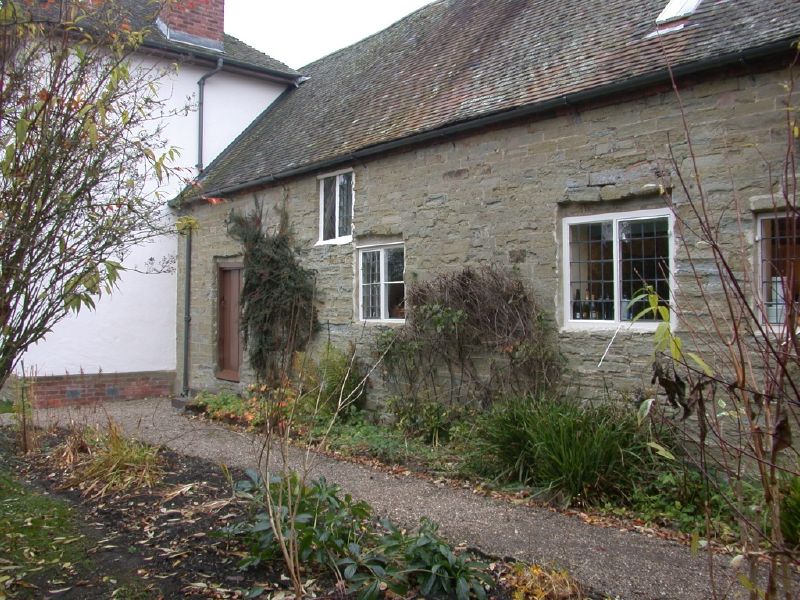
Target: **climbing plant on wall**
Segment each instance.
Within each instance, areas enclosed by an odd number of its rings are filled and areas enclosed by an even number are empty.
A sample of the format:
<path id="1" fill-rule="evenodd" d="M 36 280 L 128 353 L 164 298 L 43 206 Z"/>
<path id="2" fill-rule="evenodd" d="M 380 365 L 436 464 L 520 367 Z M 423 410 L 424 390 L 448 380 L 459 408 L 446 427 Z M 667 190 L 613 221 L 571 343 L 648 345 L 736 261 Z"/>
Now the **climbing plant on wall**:
<path id="1" fill-rule="evenodd" d="M 302 267 L 291 234 L 286 211 L 281 209 L 278 225 L 270 232 L 265 226 L 261 204 L 256 201 L 254 209 L 247 213 L 231 213 L 228 220 L 228 234 L 243 244 L 243 288 L 241 296 L 241 328 L 250 363 L 259 381 L 269 384 L 278 384 L 281 374 L 286 374 L 291 367 L 291 358 L 294 352 L 303 349 L 318 325 L 316 309 L 314 305 L 315 285 L 315 272 Z"/>

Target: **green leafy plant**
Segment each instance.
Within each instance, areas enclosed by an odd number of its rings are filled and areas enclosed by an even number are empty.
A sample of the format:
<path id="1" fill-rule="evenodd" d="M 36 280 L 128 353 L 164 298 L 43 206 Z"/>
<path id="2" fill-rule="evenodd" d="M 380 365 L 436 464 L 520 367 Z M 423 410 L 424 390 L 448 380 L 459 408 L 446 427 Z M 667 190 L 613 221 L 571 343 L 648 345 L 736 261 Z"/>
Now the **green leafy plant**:
<path id="1" fill-rule="evenodd" d="M 236 489 L 239 496 L 250 500 L 256 508 L 251 521 L 230 526 L 226 530 L 228 534 L 244 536 L 250 549 L 249 556 L 240 564 L 244 569 L 278 558 L 282 553 L 268 510 L 277 511 L 284 539 L 296 546 L 302 564 L 327 570 L 346 583 L 349 591 L 365 599 L 378 598 L 386 588 L 404 596 L 411 587 L 416 587 L 423 597 L 454 596 L 460 600 L 472 597 L 483 599 L 492 583 L 485 564 L 472 560 L 468 554 L 457 554 L 438 534 L 436 524 L 424 519 L 416 533 L 409 534 L 384 519 L 379 525 L 373 521 L 371 508 L 365 502 L 356 502 L 348 494 L 341 498 L 340 487 L 319 479 L 304 487 L 296 475 L 274 478 L 266 489 L 257 472 L 249 471 L 247 480 L 237 483 Z M 264 502 L 264 494 L 270 494 L 271 504 Z"/>
<path id="2" fill-rule="evenodd" d="M 630 505 L 632 511 L 639 517 L 649 522 L 687 532 L 700 532 L 726 542 L 736 541 L 738 533 L 738 515 L 728 501 L 732 494 L 725 479 L 720 477 L 705 477 L 696 469 L 680 461 L 676 466 L 661 465 L 655 477 L 642 480 L 632 495 Z M 754 517 L 752 507 L 758 504 L 757 488 L 743 483 L 743 490 L 746 500 L 743 504 L 750 518 Z M 707 532 L 707 515 L 712 529 Z"/>
<path id="3" fill-rule="evenodd" d="M 315 274 L 301 266 L 297 251 L 293 244 L 286 211 L 282 209 L 277 227 L 272 232 L 266 229 L 260 202 L 256 201 L 254 209 L 248 214 L 230 213 L 228 224 L 228 234 L 243 245 L 244 282 L 241 297 L 242 310 L 241 323 L 244 344 L 248 351 L 249 361 L 259 381 L 276 387 L 291 368 L 291 360 L 295 352 L 303 349 L 317 327 L 317 313 L 314 304 Z"/>
<path id="4" fill-rule="evenodd" d="M 781 531 L 785 542 L 795 547 L 800 546 L 800 476 L 791 476 L 786 484 L 782 500 L 781 517 Z"/>
<path id="5" fill-rule="evenodd" d="M 331 343 L 327 343 L 320 358 L 316 370 L 321 388 L 321 398 L 324 404 L 330 409 L 338 405 L 340 400 L 350 399 L 349 404 L 353 407 L 363 410 L 366 400 L 366 387 L 364 383 L 364 376 L 359 362 L 355 354 L 355 348 L 351 347 L 349 352 L 345 353 Z"/>
<path id="6" fill-rule="evenodd" d="M 627 498 L 645 470 L 651 453 L 646 430 L 640 428 L 634 412 L 612 404 L 587 405 L 572 399 L 544 396 L 536 398 L 526 397 L 509 399 L 496 405 L 477 422 L 466 467 L 484 476 L 527 484 L 564 503 L 598 503 L 607 498 Z"/>

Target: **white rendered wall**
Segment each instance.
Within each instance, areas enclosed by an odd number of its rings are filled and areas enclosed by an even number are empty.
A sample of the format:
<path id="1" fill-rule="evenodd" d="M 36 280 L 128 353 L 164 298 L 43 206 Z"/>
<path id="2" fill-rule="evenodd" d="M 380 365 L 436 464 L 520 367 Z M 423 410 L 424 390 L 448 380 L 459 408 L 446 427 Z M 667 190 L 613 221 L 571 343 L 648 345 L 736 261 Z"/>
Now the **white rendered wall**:
<path id="1" fill-rule="evenodd" d="M 71 314 L 55 326 L 45 339 L 27 351 L 22 360 L 26 371 L 33 369 L 40 376 L 86 373 L 174 370 L 176 366 L 176 273 L 142 274 L 129 269 L 144 266 L 146 259 L 176 255 L 179 236 L 162 237 L 138 249 L 123 262 L 129 270 L 123 273 L 117 291 L 98 300 L 96 311 L 83 310 L 77 315 Z M 205 92 L 204 163 L 206 167 L 259 114 L 280 95 L 286 86 L 227 73 L 223 70 L 207 80 Z M 198 132 L 197 94 L 199 77 L 213 69 L 182 64 L 177 73 L 162 83 L 159 92 L 172 108 L 180 108 L 190 103 L 194 109 L 187 114 L 170 118 L 165 132 L 170 145 L 179 149 L 181 154 L 178 162 L 186 179 L 196 176 Z M 175 180 L 161 188 L 170 199 L 183 187 L 183 180 Z"/>

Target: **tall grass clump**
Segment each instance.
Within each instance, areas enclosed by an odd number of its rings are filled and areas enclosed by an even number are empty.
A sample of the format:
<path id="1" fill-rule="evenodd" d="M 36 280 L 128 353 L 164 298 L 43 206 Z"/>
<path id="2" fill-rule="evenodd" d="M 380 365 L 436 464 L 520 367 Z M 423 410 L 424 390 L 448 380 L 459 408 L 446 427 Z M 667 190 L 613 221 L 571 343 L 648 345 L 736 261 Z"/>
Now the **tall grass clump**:
<path id="1" fill-rule="evenodd" d="M 78 447 L 74 454 L 85 454 L 82 458 L 78 455 L 67 461 L 74 463 L 73 471 L 66 482 L 66 486 L 79 488 L 85 497 L 102 497 L 109 493 L 122 493 L 144 488 L 152 488 L 160 482 L 164 474 L 164 462 L 158 448 L 124 436 L 120 426 L 109 420 L 106 430 L 85 430 L 82 435 L 70 436 L 66 444 L 73 448 Z M 60 452 L 62 458 L 73 454 L 67 447 Z"/>
<path id="2" fill-rule="evenodd" d="M 467 460 L 467 469 L 482 476 L 505 482 L 518 482 L 532 487 L 548 498 L 566 504 L 593 504 L 609 499 L 628 497 L 648 467 L 651 453 L 647 431 L 639 427 L 635 412 L 610 403 L 591 405 L 572 399 L 543 396 L 513 398 L 498 403 L 477 421 Z"/>

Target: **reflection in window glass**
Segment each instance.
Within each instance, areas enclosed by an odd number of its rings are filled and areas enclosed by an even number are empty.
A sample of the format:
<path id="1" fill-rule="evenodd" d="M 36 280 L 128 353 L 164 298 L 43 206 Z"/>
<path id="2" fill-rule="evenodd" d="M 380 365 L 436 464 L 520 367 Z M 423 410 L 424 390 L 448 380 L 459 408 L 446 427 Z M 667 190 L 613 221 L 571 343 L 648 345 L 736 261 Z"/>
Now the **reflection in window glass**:
<path id="1" fill-rule="evenodd" d="M 576 321 L 629 321 L 645 307 L 645 303 L 630 306 L 630 300 L 643 292 L 646 286 L 651 286 L 658 294 L 665 306 L 670 297 L 669 277 L 670 251 L 668 218 L 659 216 L 654 218 L 614 218 L 570 224 L 568 228 L 569 256 L 569 319 Z"/>
<path id="2" fill-rule="evenodd" d="M 800 296 L 800 220 L 795 217 L 777 217 L 761 219 L 761 274 L 762 292 L 765 304 L 767 322 L 774 324 L 784 324 L 787 314 L 786 309 L 789 301 L 797 302 Z"/>
<path id="3" fill-rule="evenodd" d="M 353 201 L 353 172 L 322 178 L 320 187 L 321 201 L 321 241 L 334 240 L 352 235 Z"/>
<path id="4" fill-rule="evenodd" d="M 361 318 L 371 320 L 405 319 L 404 252 L 404 248 L 398 245 L 360 251 L 361 269 L 361 283 L 360 306 Z"/>

